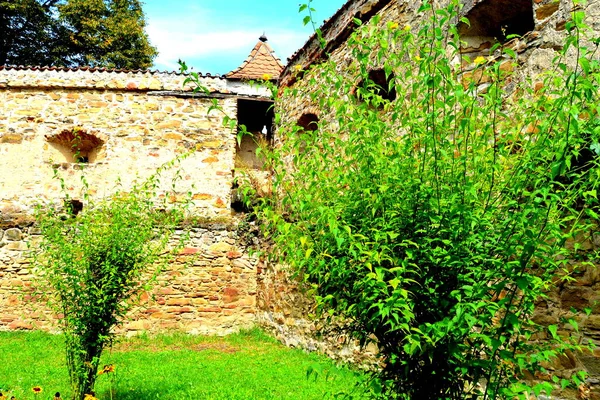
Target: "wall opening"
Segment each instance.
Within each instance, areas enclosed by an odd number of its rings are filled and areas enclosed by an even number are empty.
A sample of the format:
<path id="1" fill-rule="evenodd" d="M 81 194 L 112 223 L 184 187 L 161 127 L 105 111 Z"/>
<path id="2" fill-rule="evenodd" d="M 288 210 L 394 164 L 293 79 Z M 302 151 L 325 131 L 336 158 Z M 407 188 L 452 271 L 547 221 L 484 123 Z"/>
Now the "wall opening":
<path id="1" fill-rule="evenodd" d="M 532 0 L 486 0 L 480 2 L 466 12 L 464 16 L 469 20 L 470 26 L 463 22 L 459 22 L 458 29 L 462 39 L 466 41 L 468 47 L 477 48 L 483 43 L 489 42 L 493 43 L 497 41 L 503 43 L 507 41 L 507 36 L 516 34 L 521 36 L 535 29 L 535 24 L 532 4 Z"/>
<path id="2" fill-rule="evenodd" d="M 238 99 L 237 103 L 238 109 L 238 132 L 244 127 L 248 133 L 241 137 L 241 141 L 236 143 L 236 154 L 235 159 L 236 175 L 232 185 L 231 207 L 234 212 L 246 212 L 251 211 L 244 201 L 240 188 L 241 182 L 252 185 L 259 196 L 267 178 L 264 170 L 264 161 L 261 155 L 256 152 L 260 147 L 271 146 L 273 139 L 273 127 L 274 113 L 272 101 L 266 101 L 243 99 Z"/>
<path id="3" fill-rule="evenodd" d="M 58 134 L 46 137 L 47 141 L 51 144 L 65 157 L 65 161 L 69 163 L 74 163 L 85 164 L 95 162 L 99 148 L 104 145 L 104 141 L 98 138 L 98 137 L 83 130 L 77 129 L 67 129 Z"/>
<path id="4" fill-rule="evenodd" d="M 257 149 L 262 146 L 270 146 L 273 138 L 272 133 L 274 113 L 273 108 L 273 102 L 269 101 L 259 101 L 240 99 L 238 101 L 238 132 L 243 124 L 249 134 L 245 135 L 241 138 L 241 142 L 237 144 L 236 152 L 235 165 L 238 168 L 243 168 L 262 169 L 264 165 L 263 160 L 257 154 Z"/>
<path id="5" fill-rule="evenodd" d="M 313 113 L 304 113 L 298 120 L 297 125 L 303 129 L 303 131 L 308 132 L 313 132 L 317 130 L 318 129 L 318 125 L 319 119 L 317 115 Z"/>
<path id="6" fill-rule="evenodd" d="M 70 199 L 65 201 L 65 209 L 67 210 L 68 214 L 72 216 L 73 217 L 77 216 L 83 209 L 83 204 L 80 200 L 74 199 Z"/>
<path id="7" fill-rule="evenodd" d="M 362 80 L 355 89 L 354 93 L 358 99 L 362 101 L 375 95 L 379 96 L 383 99 L 391 102 L 395 100 L 397 96 L 395 85 L 395 75 L 391 72 L 387 75 L 384 69 L 374 69 L 369 71 L 367 79 Z M 379 103 L 378 105 L 381 109 L 384 105 Z"/>
<path id="8" fill-rule="evenodd" d="M 314 140 L 313 134 L 318 130 L 319 117 L 313 113 L 304 113 L 298 120 L 296 124 L 302 129 L 298 133 L 301 139 L 299 149 L 299 153 L 301 154 L 305 152 L 308 146 L 307 142 Z"/>

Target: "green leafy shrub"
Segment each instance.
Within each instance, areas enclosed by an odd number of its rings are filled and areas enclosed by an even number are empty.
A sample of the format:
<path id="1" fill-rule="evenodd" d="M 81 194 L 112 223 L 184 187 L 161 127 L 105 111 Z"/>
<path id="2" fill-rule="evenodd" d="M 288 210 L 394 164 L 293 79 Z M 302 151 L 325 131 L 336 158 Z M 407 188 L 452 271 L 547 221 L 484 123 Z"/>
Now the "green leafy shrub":
<path id="1" fill-rule="evenodd" d="M 159 201 L 157 197 L 160 174 L 166 167 L 141 184 L 134 184 L 129 191 L 117 190 L 112 196 L 97 200 L 86 196 L 85 208 L 79 210 L 67 196 L 64 206 L 45 206 L 39 208 L 37 218 L 43 238 L 39 246 L 40 251 L 36 258 L 37 272 L 41 282 L 40 290 L 52 289 L 48 298 L 49 304 L 56 313 L 66 341 L 67 364 L 71 380 L 73 399 L 80 400 L 92 392 L 98 371 L 98 364 L 103 350 L 110 342 L 115 333 L 114 329 L 130 309 L 143 289 L 147 289 L 168 260 L 171 246 L 169 241 L 176 228 L 183 220 L 186 204 L 176 204 L 168 207 L 165 200 Z"/>
<path id="2" fill-rule="evenodd" d="M 600 138 L 597 91 L 600 67 L 595 57 L 597 43 L 584 42 L 580 36 L 586 31 L 582 11 L 575 11 L 567 24 L 568 38 L 554 62 L 555 68 L 543 76 L 541 90 L 524 78 L 507 80 L 504 66 L 518 63 L 515 51 L 496 44 L 487 58 L 477 58 L 468 72 L 463 65 L 457 28 L 459 2 L 454 1 L 444 8 L 435 8 L 427 1 L 420 7 L 420 26 L 403 28 L 394 23 L 381 24 L 377 16 L 348 39 L 353 58 L 346 75 L 332 59 L 301 73 L 314 90 L 286 89 L 276 106 L 297 97 L 309 95 L 323 112 L 317 132 L 307 132 L 278 115 L 280 144 L 268 157 L 273 171 L 273 198 L 265 198 L 258 212 L 273 243 L 273 257 L 289 267 L 317 299 L 319 309 L 343 317 L 346 332 L 364 343 L 376 342 L 382 359 L 381 369 L 374 372 L 371 389 L 374 397 L 406 399 L 471 399 L 524 398 L 553 390 L 549 382 L 530 385 L 523 380 L 539 372 L 564 349 L 580 349 L 579 344 L 559 336 L 557 325 L 541 326 L 531 320 L 535 307 L 559 283 L 570 279 L 571 259 L 582 258 L 572 240 L 590 231 L 597 221 L 598 150 Z M 389 80 L 389 88 L 378 87 L 368 73 L 379 67 Z M 573 384 L 582 383 L 582 374 L 572 376 Z M 549 339 L 539 342 L 540 333 Z"/>

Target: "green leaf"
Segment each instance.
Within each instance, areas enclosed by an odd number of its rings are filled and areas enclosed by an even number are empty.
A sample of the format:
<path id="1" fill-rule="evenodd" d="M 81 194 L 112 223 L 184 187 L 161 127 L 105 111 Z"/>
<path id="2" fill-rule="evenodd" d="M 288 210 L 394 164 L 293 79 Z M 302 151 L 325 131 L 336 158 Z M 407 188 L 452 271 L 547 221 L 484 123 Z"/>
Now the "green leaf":
<path id="1" fill-rule="evenodd" d="M 558 328 L 556 325 L 550 325 L 547 327 L 553 338 L 556 339 L 558 338 L 557 332 Z"/>

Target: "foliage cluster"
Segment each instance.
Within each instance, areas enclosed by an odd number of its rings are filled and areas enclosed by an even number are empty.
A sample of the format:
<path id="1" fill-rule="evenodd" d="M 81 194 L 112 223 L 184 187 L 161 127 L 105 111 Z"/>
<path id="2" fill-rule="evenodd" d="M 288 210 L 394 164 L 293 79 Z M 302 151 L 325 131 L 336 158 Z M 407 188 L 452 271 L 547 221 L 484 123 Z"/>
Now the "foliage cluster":
<path id="1" fill-rule="evenodd" d="M 462 63 L 461 42 L 456 26 L 461 3 L 452 0 L 443 8 L 425 0 L 419 10 L 418 27 L 399 26 L 397 22 L 381 23 L 377 16 L 347 39 L 353 60 L 344 73 L 332 58 L 302 74 L 310 92 L 288 87 L 276 102 L 283 107 L 296 96 L 309 96 L 322 112 L 318 131 L 306 131 L 278 115 L 280 144 L 267 156 L 273 172 L 274 197 L 265 198 L 257 210 L 274 245 L 272 256 L 289 267 L 315 296 L 322 312 L 344 317 L 346 331 L 363 343 L 376 342 L 382 358 L 381 370 L 373 372 L 372 397 L 407 399 L 472 399 L 523 398 L 553 390 L 549 381 L 529 386 L 523 379 L 542 371 L 563 349 L 579 349 L 581 345 L 559 336 L 557 325 L 540 326 L 531 319 L 535 308 L 560 283 L 569 280 L 573 261 L 587 262 L 572 240 L 590 232 L 597 222 L 598 155 L 600 147 L 600 120 L 598 116 L 600 67 L 596 57 L 597 43 L 581 39 L 588 31 L 582 11 L 574 11 L 566 27 L 565 49 L 557 53 L 553 69 L 538 78 L 544 84 L 536 85 L 522 74 L 507 78 L 505 63 L 520 63 L 513 49 L 496 44 L 488 56 Z M 382 88 L 370 79 L 369 70 L 384 69 L 390 87 Z M 394 89 L 399 96 L 392 102 L 381 95 Z M 574 374 L 573 384 L 582 383 L 582 375 Z M 537 342 L 533 339 L 548 335 L 548 341 Z M 471 64 L 471 80 L 464 69 Z M 571 384 L 554 378 L 554 383 Z"/>
<path id="2" fill-rule="evenodd" d="M 151 45 L 145 30 L 145 20 L 141 1 L 137 0 L 0 0 L 0 65 L 85 66 L 114 68 L 137 69 L 149 68 L 158 51 Z"/>
<path id="3" fill-rule="evenodd" d="M 128 191 L 117 189 L 111 197 L 95 200 L 88 195 L 86 184 L 85 207 L 76 207 L 67 194 L 64 206 L 43 206 L 39 208 L 37 218 L 42 235 L 36 262 L 37 274 L 40 279 L 40 295 L 47 296 L 49 304 L 57 315 L 66 344 L 67 365 L 71 381 L 73 400 L 79 400 L 93 391 L 102 350 L 113 340 L 116 325 L 121 322 L 143 289 L 147 289 L 169 260 L 169 252 L 176 251 L 168 241 L 184 217 L 186 204 L 166 205 L 156 199 L 160 181 L 160 173 L 175 162 L 166 166 L 142 183 L 133 185 Z"/>

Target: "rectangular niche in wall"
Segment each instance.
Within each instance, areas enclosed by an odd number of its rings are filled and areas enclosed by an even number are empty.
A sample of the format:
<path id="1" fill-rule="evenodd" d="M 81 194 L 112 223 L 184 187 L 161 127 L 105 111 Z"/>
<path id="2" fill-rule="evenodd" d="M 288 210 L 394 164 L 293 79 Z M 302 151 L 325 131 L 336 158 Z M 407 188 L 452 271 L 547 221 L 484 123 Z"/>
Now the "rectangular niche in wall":
<path id="1" fill-rule="evenodd" d="M 478 0 L 474 6 L 465 8 L 466 13 L 463 15 L 469 20 L 470 26 L 462 22 L 458 26 L 461 39 L 467 42 L 467 46 L 474 49 L 489 47 L 494 43 L 499 42 L 503 43 L 507 41 L 507 36 L 515 34 L 518 35 L 523 35 L 535 29 L 532 0 Z"/>
<path id="2" fill-rule="evenodd" d="M 237 145 L 235 164 L 237 168 L 242 168 L 263 169 L 263 162 L 257 154 L 258 147 L 264 145 L 270 145 L 272 141 L 272 127 L 274 114 L 272 101 L 251 100 L 245 99 L 238 99 L 238 126 L 245 126 L 250 135 L 243 135 L 241 142 Z"/>

